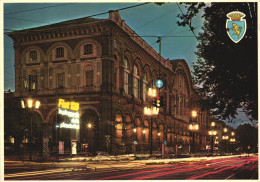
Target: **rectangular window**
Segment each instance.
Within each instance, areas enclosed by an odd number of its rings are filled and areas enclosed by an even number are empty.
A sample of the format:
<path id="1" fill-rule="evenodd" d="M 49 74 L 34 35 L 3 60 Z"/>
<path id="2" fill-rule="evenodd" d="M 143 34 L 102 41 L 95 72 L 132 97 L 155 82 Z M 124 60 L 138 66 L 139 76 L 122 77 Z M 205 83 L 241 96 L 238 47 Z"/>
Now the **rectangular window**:
<path id="1" fill-rule="evenodd" d="M 146 101 L 147 92 L 148 86 L 148 84 L 144 82 L 143 83 L 143 100 Z"/>
<path id="2" fill-rule="evenodd" d="M 84 55 L 88 55 L 93 54 L 93 44 L 88 44 L 84 45 Z"/>
<path id="3" fill-rule="evenodd" d="M 57 48 L 56 49 L 56 58 L 60 58 L 64 57 L 64 48 L 63 47 L 59 47 Z"/>
<path id="4" fill-rule="evenodd" d="M 32 61 L 37 61 L 37 51 L 33 50 L 35 51 L 30 51 L 29 54 L 29 60 Z"/>
<path id="5" fill-rule="evenodd" d="M 37 75 L 29 75 L 29 90 L 37 90 L 37 85 L 38 87 L 37 80 Z"/>
<path id="6" fill-rule="evenodd" d="M 139 80 L 135 77 L 134 76 L 133 85 L 134 95 L 136 98 L 140 98 L 139 89 Z"/>
<path id="7" fill-rule="evenodd" d="M 86 86 L 88 87 L 93 86 L 93 70 L 90 70 L 86 71 Z"/>
<path id="8" fill-rule="evenodd" d="M 129 82 L 129 77 L 128 79 L 129 75 L 126 71 L 124 74 L 124 90 L 126 94 L 129 94 L 129 89 L 128 91 L 129 85 L 128 87 L 129 83 L 128 80 Z"/>
<path id="9" fill-rule="evenodd" d="M 57 76 L 57 88 L 64 88 L 65 86 L 65 73 L 58 73 Z"/>

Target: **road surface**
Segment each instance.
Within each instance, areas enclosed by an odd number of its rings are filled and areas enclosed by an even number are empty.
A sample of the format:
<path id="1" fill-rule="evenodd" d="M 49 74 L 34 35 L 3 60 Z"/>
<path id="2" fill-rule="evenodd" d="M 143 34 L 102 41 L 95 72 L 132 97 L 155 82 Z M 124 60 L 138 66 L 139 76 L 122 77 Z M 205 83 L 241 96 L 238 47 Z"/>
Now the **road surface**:
<path id="1" fill-rule="evenodd" d="M 26 166 L 18 163 L 14 164 L 5 164 L 5 180 L 63 180 L 61 179 L 70 180 L 165 180 L 188 179 L 192 180 L 203 179 L 258 179 L 258 157 L 234 157 L 232 158 L 226 158 L 218 159 L 193 161 L 192 159 L 187 161 L 178 161 L 172 160 L 166 164 L 161 162 L 157 163 L 140 161 L 117 161 L 75 162 L 59 163 L 33 164 L 31 163 Z"/>

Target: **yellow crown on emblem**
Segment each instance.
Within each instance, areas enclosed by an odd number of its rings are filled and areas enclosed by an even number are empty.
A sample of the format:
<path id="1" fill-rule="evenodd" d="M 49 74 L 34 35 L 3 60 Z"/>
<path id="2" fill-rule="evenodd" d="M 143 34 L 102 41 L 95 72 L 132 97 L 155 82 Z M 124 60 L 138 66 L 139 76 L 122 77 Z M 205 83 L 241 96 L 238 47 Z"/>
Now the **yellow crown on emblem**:
<path id="1" fill-rule="evenodd" d="M 229 18 L 232 20 L 242 20 L 240 19 L 245 17 L 245 14 L 241 12 L 237 11 L 235 11 L 228 13 L 227 16 Z"/>

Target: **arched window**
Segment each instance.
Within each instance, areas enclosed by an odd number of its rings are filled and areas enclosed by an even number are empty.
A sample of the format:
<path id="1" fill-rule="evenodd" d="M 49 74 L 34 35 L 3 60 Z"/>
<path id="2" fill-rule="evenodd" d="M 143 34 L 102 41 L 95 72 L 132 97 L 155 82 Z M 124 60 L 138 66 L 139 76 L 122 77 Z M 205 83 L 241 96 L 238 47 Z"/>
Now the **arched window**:
<path id="1" fill-rule="evenodd" d="M 130 85 L 129 80 L 130 82 L 130 76 L 129 78 L 130 73 L 129 62 L 127 58 L 125 56 L 124 61 L 124 90 L 126 94 L 129 94 L 130 89 Z"/>
<path id="2" fill-rule="evenodd" d="M 29 61 L 37 61 L 38 59 L 37 60 L 38 55 L 37 57 L 37 51 L 35 50 L 33 50 L 29 52 Z"/>
<path id="3" fill-rule="evenodd" d="M 85 44 L 84 47 L 84 55 L 89 55 L 93 54 L 93 44 Z"/>
<path id="4" fill-rule="evenodd" d="M 40 61 L 40 54 L 39 50 L 35 49 L 33 49 L 29 50 L 27 53 L 26 51 L 25 60 L 26 64 L 28 64 L 39 63 Z"/>
<path id="5" fill-rule="evenodd" d="M 61 58 L 65 57 L 64 54 L 64 47 L 57 47 L 55 53 L 56 53 L 55 56 L 57 58 Z"/>
<path id="6" fill-rule="evenodd" d="M 89 87 L 93 86 L 93 67 L 89 65 L 88 65 L 85 70 L 85 84 L 88 88 Z"/>
<path id="7" fill-rule="evenodd" d="M 148 86 L 148 79 L 147 70 L 144 74 L 143 79 L 143 100 L 146 101 Z"/>
<path id="8" fill-rule="evenodd" d="M 116 143 L 119 144 L 121 144 L 123 135 L 123 124 L 122 119 L 123 121 L 121 114 L 117 113 L 115 117 L 116 127 L 115 125 L 116 130 L 115 133 L 116 137 L 115 140 L 116 138 Z"/>
<path id="9" fill-rule="evenodd" d="M 89 42 L 82 44 L 80 47 L 80 57 L 83 58 L 93 57 L 96 56 L 97 52 L 96 48 L 97 50 L 97 48 L 95 44 L 91 42 Z"/>
<path id="10" fill-rule="evenodd" d="M 140 98 L 140 74 L 137 64 L 134 65 L 133 76 L 133 93 L 136 98 Z"/>

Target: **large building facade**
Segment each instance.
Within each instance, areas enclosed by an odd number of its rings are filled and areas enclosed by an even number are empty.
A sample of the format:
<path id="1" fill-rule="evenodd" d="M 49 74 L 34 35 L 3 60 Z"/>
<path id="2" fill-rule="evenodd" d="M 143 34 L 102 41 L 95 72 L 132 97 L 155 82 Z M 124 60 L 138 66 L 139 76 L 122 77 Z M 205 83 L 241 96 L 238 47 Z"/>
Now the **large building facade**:
<path id="1" fill-rule="evenodd" d="M 42 119 L 43 133 L 43 145 L 44 155 L 49 149 L 45 147 L 51 142 L 57 145 L 58 141 L 71 140 L 76 141 L 78 145 L 78 151 L 86 150 L 91 152 L 104 151 L 111 153 L 119 153 L 148 152 L 150 145 L 150 126 L 153 127 L 152 138 L 152 151 L 162 151 L 162 144 L 165 144 L 168 152 L 176 152 L 189 153 L 194 138 L 195 151 L 205 150 L 208 143 L 209 115 L 208 110 L 202 110 L 199 105 L 200 96 L 194 91 L 189 68 L 185 60 L 166 60 L 161 56 L 129 27 L 116 11 L 111 11 L 108 19 L 83 18 L 35 28 L 9 33 L 14 42 L 15 56 L 15 96 L 19 98 L 37 98 L 41 103 L 40 109 L 36 111 Z M 58 112 L 58 105 L 59 99 L 79 103 L 80 117 L 80 129 L 68 129 L 56 128 L 63 119 Z M 144 106 L 151 106 L 152 98 L 147 96 L 148 87 L 154 87 L 155 81 L 160 77 L 164 82 L 164 87 L 160 89 L 160 95 L 165 97 L 166 103 L 164 107 L 160 108 L 158 116 L 150 117 L 143 114 Z M 199 130 L 192 136 L 188 125 L 192 122 L 199 124 Z M 64 143 L 65 151 L 70 151 L 70 142 Z M 196 118 L 191 117 L 191 110 L 196 110 L 197 114 Z"/>

